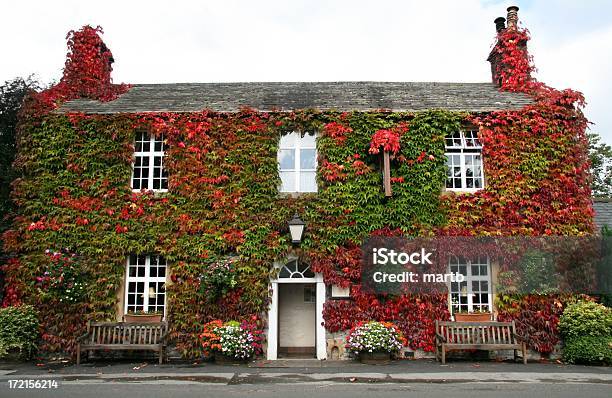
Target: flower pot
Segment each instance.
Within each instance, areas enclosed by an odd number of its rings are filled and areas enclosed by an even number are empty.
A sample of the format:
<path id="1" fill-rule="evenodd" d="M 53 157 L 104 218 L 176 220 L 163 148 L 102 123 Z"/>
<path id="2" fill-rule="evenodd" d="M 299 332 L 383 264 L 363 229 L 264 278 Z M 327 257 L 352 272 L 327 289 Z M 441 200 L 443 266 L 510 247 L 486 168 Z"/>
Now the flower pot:
<path id="1" fill-rule="evenodd" d="M 453 316 L 455 317 L 455 321 L 460 322 L 486 322 L 491 321 L 492 317 L 492 313 L 457 313 Z"/>
<path id="2" fill-rule="evenodd" d="M 391 354 L 388 352 L 363 352 L 359 354 L 359 359 L 361 363 L 368 364 L 388 364 L 391 360 Z"/>
<path id="3" fill-rule="evenodd" d="M 215 363 L 222 365 L 240 365 L 248 363 L 251 358 L 247 358 L 243 359 L 237 358 L 230 356 L 225 355 L 221 353 L 215 353 L 214 356 Z"/>
<path id="4" fill-rule="evenodd" d="M 130 323 L 157 323 L 161 322 L 162 318 L 162 314 L 124 314 L 124 321 Z"/>

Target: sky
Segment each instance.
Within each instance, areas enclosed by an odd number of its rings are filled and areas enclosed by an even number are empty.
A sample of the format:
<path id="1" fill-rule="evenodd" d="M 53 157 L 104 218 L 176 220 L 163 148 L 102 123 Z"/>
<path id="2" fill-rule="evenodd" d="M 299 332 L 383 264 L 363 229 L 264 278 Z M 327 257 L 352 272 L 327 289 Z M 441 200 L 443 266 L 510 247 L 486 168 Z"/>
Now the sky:
<path id="1" fill-rule="evenodd" d="M 86 24 L 104 27 L 103 39 L 113 53 L 115 60 L 113 78 L 116 83 L 224 82 L 247 81 L 413 81 L 490 82 L 490 67 L 486 59 L 495 38 L 494 18 L 505 15 L 509 5 L 519 5 L 519 20 L 533 35 L 528 47 L 535 60 L 538 80 L 557 88 L 572 88 L 583 92 L 587 100 L 586 115 L 593 124 L 590 129 L 601 134 L 607 143 L 612 144 L 612 114 L 608 97 L 612 90 L 612 79 L 608 79 L 612 64 L 612 2 L 607 0 L 454 0 L 405 1 L 319 0 L 164 0 L 45 1 L 22 0 L 0 2 L 0 10 L 4 18 L 0 28 L 0 81 L 34 74 L 43 82 L 57 81 L 61 76 L 66 50 L 65 33 Z"/>

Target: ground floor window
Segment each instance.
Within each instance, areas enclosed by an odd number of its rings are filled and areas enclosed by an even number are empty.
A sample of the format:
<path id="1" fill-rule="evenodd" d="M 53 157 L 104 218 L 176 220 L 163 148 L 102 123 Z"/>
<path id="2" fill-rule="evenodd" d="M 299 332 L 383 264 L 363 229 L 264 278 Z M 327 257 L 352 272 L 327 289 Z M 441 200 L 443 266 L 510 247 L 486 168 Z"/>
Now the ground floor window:
<path id="1" fill-rule="evenodd" d="M 451 304 L 451 311 L 453 314 L 459 312 L 486 312 L 492 310 L 492 302 L 491 279 L 490 264 L 488 256 L 481 256 L 469 259 L 461 257 L 452 256 L 449 260 L 449 272 L 462 274 L 466 279 L 462 282 L 451 282 L 449 297 Z"/>
<path id="2" fill-rule="evenodd" d="M 125 313 L 138 311 L 147 312 L 160 312 L 165 315 L 166 297 L 165 290 L 166 284 L 167 264 L 164 257 L 155 255 L 129 255 L 127 265 L 125 299 Z"/>

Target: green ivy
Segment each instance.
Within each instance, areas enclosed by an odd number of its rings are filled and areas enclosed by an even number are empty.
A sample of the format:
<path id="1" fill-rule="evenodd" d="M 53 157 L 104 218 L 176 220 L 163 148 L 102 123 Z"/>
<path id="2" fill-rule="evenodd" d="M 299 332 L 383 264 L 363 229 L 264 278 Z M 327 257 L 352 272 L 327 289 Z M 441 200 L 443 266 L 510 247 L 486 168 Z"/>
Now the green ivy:
<path id="1" fill-rule="evenodd" d="M 39 324 L 37 311 L 30 305 L 0 308 L 0 358 L 6 357 L 11 350 L 18 350 L 20 357 L 29 358 L 36 349 L 39 335 Z"/>

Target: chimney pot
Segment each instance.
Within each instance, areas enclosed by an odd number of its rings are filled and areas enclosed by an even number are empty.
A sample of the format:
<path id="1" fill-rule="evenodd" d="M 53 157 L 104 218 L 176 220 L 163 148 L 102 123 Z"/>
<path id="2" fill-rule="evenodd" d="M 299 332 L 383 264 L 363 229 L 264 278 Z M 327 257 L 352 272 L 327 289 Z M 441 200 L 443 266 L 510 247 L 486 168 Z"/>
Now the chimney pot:
<path id="1" fill-rule="evenodd" d="M 518 13 L 519 7 L 517 6 L 511 6 L 507 8 L 507 28 L 512 30 L 516 30 L 518 25 Z"/>
<path id="2" fill-rule="evenodd" d="M 506 19 L 502 17 L 499 17 L 494 20 L 494 21 L 496 29 L 496 32 L 500 32 L 506 28 L 505 23 Z"/>

